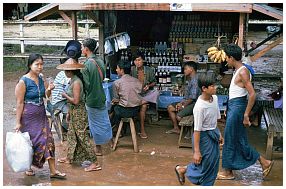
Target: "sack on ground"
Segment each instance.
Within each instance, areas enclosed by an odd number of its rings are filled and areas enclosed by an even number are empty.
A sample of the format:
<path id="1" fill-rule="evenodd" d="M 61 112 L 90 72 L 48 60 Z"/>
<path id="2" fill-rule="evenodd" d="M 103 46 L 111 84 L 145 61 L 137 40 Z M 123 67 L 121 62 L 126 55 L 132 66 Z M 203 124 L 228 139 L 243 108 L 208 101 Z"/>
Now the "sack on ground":
<path id="1" fill-rule="evenodd" d="M 8 162 L 10 166 L 13 170 L 15 172 L 23 172 L 29 170 L 31 166 L 32 162 L 33 151 L 32 147 L 32 143 L 28 132 L 20 133 L 22 132 L 7 132 L 6 137 L 6 155 Z"/>

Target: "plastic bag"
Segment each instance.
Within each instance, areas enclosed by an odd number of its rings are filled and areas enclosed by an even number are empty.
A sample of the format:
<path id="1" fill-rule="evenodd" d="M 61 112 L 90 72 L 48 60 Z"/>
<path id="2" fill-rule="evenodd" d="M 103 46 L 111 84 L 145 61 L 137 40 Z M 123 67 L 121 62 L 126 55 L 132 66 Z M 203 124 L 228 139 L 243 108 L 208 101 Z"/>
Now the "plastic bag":
<path id="1" fill-rule="evenodd" d="M 32 162 L 33 151 L 32 147 L 32 143 L 28 132 L 20 133 L 22 132 L 7 132 L 6 137 L 6 155 L 8 162 L 10 166 L 13 170 L 15 172 L 23 172 L 29 170 L 31 166 Z"/>

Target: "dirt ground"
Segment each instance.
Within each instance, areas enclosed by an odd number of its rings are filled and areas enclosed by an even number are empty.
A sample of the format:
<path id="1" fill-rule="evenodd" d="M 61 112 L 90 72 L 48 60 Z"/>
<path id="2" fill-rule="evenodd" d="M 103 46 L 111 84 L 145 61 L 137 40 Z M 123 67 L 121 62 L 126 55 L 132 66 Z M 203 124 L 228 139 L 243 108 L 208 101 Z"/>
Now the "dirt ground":
<path id="1" fill-rule="evenodd" d="M 22 186 L 41 185 L 64 186 L 75 186 L 79 185 L 86 186 L 126 186 L 179 186 L 174 170 L 175 165 L 179 164 L 183 165 L 187 164 L 191 161 L 193 153 L 191 148 L 178 148 L 177 143 L 178 139 L 178 135 L 165 134 L 165 131 L 172 128 L 171 121 L 167 118 L 165 112 L 161 113 L 163 118 L 153 124 L 146 124 L 146 130 L 148 134 L 148 139 L 144 139 L 138 138 L 139 153 L 134 153 L 130 136 L 121 137 L 116 151 L 112 151 L 108 145 L 103 146 L 104 153 L 102 157 L 98 157 L 99 162 L 102 164 L 103 170 L 97 172 L 85 173 L 81 165 L 75 164 L 71 165 L 65 164 L 57 164 L 57 168 L 67 174 L 67 180 L 57 181 L 59 180 L 50 180 L 49 175 L 49 170 L 46 162 L 43 169 L 36 170 L 36 177 L 30 177 L 26 176 L 22 173 L 14 173 L 8 165 L 5 155 L 5 137 L 7 131 L 11 131 L 15 125 L 15 100 L 14 89 L 18 79 L 24 74 L 21 72 L 15 72 L 11 73 L 4 73 L 3 80 L 3 164 L 3 186 Z M 262 180 L 262 171 L 260 165 L 256 164 L 246 169 L 235 172 L 236 179 L 232 181 L 216 181 L 215 186 L 283 186 L 283 161 L 282 157 L 274 157 L 275 163 L 270 175 L 266 180 Z M 267 138 L 265 128 L 255 127 L 250 127 L 248 131 L 250 143 L 256 148 L 261 155 L 265 156 L 266 142 Z M 63 157 L 66 153 L 65 149 L 66 143 L 61 144 L 56 135 L 54 135 L 56 146 L 56 158 Z M 53 68 L 49 67 L 43 72 L 46 77 L 55 76 L 58 71 Z M 16 34 L 12 32 L 18 31 L 17 28 L 7 27 L 4 26 L 3 31 L 7 34 Z M 32 31 L 38 35 L 43 34 L 43 28 L 33 28 Z M 223 133 L 224 121 L 220 121 L 218 126 Z M 72 36 L 67 33 L 63 34 L 64 31 L 69 31 L 66 29 L 57 34 L 63 36 Z M 187 180 L 185 186 L 193 185 Z M 30 33 L 26 28 L 28 36 Z"/>
<path id="2" fill-rule="evenodd" d="M 175 165 L 189 163 L 192 157 L 192 148 L 177 148 L 178 135 L 165 134 L 165 131 L 172 127 L 170 121 L 163 111 L 161 120 L 153 124 L 147 124 L 146 128 L 149 138 L 145 139 L 138 138 L 139 149 L 139 153 L 134 153 L 130 136 L 121 137 L 116 151 L 111 151 L 108 145 L 104 145 L 104 155 L 97 158 L 102 165 L 103 171 L 86 173 L 80 165 L 57 164 L 58 169 L 67 173 L 67 180 L 62 181 L 50 180 L 47 162 L 42 170 L 36 170 L 36 177 L 30 177 L 26 176 L 22 173 L 14 173 L 9 166 L 4 155 L 3 174 L 3 186 L 22 186 L 40 185 L 69 186 L 82 185 L 86 186 L 99 185 L 104 186 L 108 185 L 163 186 L 175 186 L 179 185 L 174 170 Z M 259 186 L 282 186 L 283 182 L 283 162 L 281 157 L 275 157 L 275 163 L 272 171 L 267 180 L 262 180 L 262 174 L 260 165 L 256 164 L 244 170 L 235 172 L 237 179 L 232 181 L 216 181 L 215 186 L 246 186 L 250 185 Z M 3 94 L 4 92 L 3 107 L 3 145 L 5 144 L 5 136 L 7 131 L 12 131 L 15 124 L 15 103 L 14 88 L 18 79 L 23 73 L 4 73 Z M 263 155 L 265 154 L 266 142 L 266 133 L 264 128 L 249 128 L 249 138 L 252 145 Z M 61 144 L 55 134 L 54 136 L 56 143 L 56 158 L 64 157 L 66 143 Z M 57 70 L 50 68 L 46 68 L 44 73 L 46 77 L 53 76 L 57 73 Z M 220 121 L 219 127 L 223 133 L 224 121 Z M 187 180 L 185 185 L 193 185 Z M 3 155 L 5 149 L 3 146 Z M 151 155 L 152 152 L 156 154 Z"/>

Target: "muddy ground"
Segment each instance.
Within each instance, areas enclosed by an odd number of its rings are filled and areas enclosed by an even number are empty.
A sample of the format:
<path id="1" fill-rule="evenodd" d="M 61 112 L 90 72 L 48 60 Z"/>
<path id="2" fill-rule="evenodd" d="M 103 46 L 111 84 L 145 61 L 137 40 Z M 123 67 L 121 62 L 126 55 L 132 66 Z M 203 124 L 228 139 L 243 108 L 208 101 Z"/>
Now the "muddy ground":
<path id="1" fill-rule="evenodd" d="M 179 185 L 176 179 L 174 168 L 175 164 L 186 164 L 190 162 L 192 155 L 192 148 L 177 148 L 178 135 L 165 134 L 165 131 L 172 127 L 170 120 L 166 117 L 166 113 L 160 112 L 162 117 L 159 122 L 152 124 L 147 124 L 146 128 L 149 138 L 145 139 L 138 139 L 140 153 L 134 153 L 132 148 L 131 137 L 127 136 L 120 139 L 119 146 L 115 152 L 111 151 L 108 145 L 104 146 L 104 155 L 98 158 L 103 167 L 103 171 L 86 173 L 80 165 L 57 164 L 58 169 L 67 173 L 67 180 L 63 181 L 51 181 L 49 178 L 49 170 L 47 164 L 40 170 L 36 170 L 36 177 L 28 177 L 21 173 L 15 173 L 10 169 L 4 155 L 3 178 L 3 183 L 5 186 L 34 185 L 85 185 L 89 186 L 94 185 L 144 185 L 149 186 L 153 185 L 160 186 L 174 186 Z M 230 185 L 245 186 L 249 185 L 262 186 L 267 186 L 271 185 L 280 186 L 283 184 L 283 162 L 281 157 L 275 157 L 276 162 L 272 171 L 267 180 L 262 180 L 261 169 L 259 163 L 241 171 L 236 171 L 237 180 L 231 181 L 217 181 L 214 185 Z M 14 88 L 19 76 L 23 73 L 4 73 L 3 94 L 4 92 L 3 109 L 3 118 L 4 122 L 3 127 L 3 144 L 5 144 L 5 135 L 7 131 L 12 131 L 15 124 L 15 103 Z M 250 142 L 263 156 L 265 154 L 266 142 L 266 133 L 265 128 L 252 127 L 248 129 Z M 66 144 L 60 144 L 56 135 L 54 135 L 56 143 L 56 157 L 64 157 Z M 46 77 L 53 76 L 57 73 L 51 68 L 47 68 L 45 72 Z M 224 127 L 224 120 L 219 122 L 219 126 L 222 132 Z M 185 185 L 192 185 L 188 180 Z M 3 155 L 4 153 L 5 148 L 3 148 Z M 155 154 L 151 155 L 154 150 Z"/>
<path id="2" fill-rule="evenodd" d="M 102 171 L 86 173 L 79 164 L 67 165 L 69 164 L 57 164 L 58 169 L 67 174 L 67 180 L 60 181 L 58 180 L 50 180 L 47 162 L 43 169 L 36 170 L 36 177 L 30 177 L 26 176 L 22 173 L 14 173 L 8 165 L 5 155 L 5 136 L 7 131 L 12 131 L 15 124 L 15 100 L 14 89 L 17 81 L 24 73 L 15 71 L 10 73 L 4 73 L 3 82 L 3 153 L 4 157 L 3 166 L 3 186 L 21 186 L 42 185 L 65 186 L 73 186 L 78 185 L 91 186 L 95 185 L 100 186 L 120 185 L 121 186 L 179 186 L 174 170 L 175 165 L 180 164 L 184 165 L 190 162 L 193 154 L 191 148 L 178 148 L 177 143 L 178 135 L 165 134 L 165 131 L 173 127 L 165 112 L 160 113 L 162 118 L 157 122 L 146 125 L 146 130 L 149 137 L 145 139 L 138 138 L 139 153 L 134 153 L 130 136 L 121 137 L 116 151 L 112 151 L 108 145 L 104 145 L 104 152 L 103 157 L 97 157 L 103 168 Z M 283 186 L 283 161 L 282 157 L 274 156 L 275 163 L 271 173 L 266 180 L 262 180 L 262 171 L 260 165 L 256 164 L 246 169 L 235 172 L 236 179 L 232 181 L 216 181 L 215 186 Z M 248 131 L 250 143 L 264 156 L 265 154 L 267 134 L 264 127 L 250 127 Z M 64 157 L 66 153 L 65 149 L 66 143 L 61 144 L 56 135 L 54 135 L 56 146 L 56 158 Z M 46 77 L 55 76 L 57 72 L 53 67 L 45 67 L 44 73 Z M 219 128 L 223 133 L 224 127 L 224 120 L 219 121 Z M 193 185 L 189 181 L 185 181 L 187 186 Z"/>

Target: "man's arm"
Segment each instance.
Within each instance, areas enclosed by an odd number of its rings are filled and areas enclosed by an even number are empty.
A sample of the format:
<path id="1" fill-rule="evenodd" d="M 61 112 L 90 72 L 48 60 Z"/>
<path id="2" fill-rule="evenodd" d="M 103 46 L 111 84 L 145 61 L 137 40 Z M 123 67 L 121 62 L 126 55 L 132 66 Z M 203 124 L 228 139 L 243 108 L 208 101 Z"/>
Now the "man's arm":
<path id="1" fill-rule="evenodd" d="M 245 87 L 249 94 L 248 101 L 246 109 L 244 113 L 244 119 L 243 124 L 250 127 L 251 123 L 249 120 L 249 115 L 253 106 L 255 102 L 256 96 L 256 94 L 250 79 L 250 74 L 248 70 L 244 69 L 240 72 L 240 77 L 244 87 Z"/>

